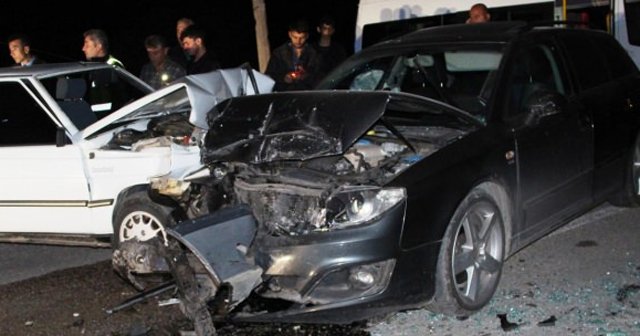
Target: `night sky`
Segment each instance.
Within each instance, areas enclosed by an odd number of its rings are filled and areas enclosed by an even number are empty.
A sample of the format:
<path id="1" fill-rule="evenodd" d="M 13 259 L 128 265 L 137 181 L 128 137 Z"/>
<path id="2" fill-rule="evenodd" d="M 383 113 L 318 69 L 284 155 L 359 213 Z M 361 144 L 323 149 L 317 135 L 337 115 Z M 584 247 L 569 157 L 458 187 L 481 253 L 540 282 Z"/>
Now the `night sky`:
<path id="1" fill-rule="evenodd" d="M 50 62 L 85 60 L 81 50 L 83 42 L 83 32 L 92 28 L 100 28 L 108 33 L 112 54 L 124 62 L 126 69 L 137 75 L 141 67 L 148 59 L 143 44 L 144 38 L 151 34 L 162 34 L 172 43 L 177 43 L 175 36 L 175 22 L 181 17 L 190 17 L 206 29 L 209 36 L 208 47 L 216 53 L 223 67 L 233 67 L 248 61 L 258 69 L 253 13 L 251 0 L 220 1 L 171 1 L 167 2 L 143 0 L 87 2 L 81 7 L 71 6 L 60 1 L 32 3 L 5 2 L 0 15 L 0 42 L 4 51 L 0 60 L 0 66 L 13 65 L 7 46 L 7 38 L 14 33 L 25 33 L 32 38 L 32 47 L 40 57 Z M 352 52 L 358 0 L 265 0 L 266 5 L 270 44 L 273 48 L 287 41 L 287 24 L 297 18 L 306 18 L 313 28 L 324 14 L 332 15 L 336 19 L 338 28 L 334 38 Z M 317 36 L 312 28 L 311 40 Z"/>

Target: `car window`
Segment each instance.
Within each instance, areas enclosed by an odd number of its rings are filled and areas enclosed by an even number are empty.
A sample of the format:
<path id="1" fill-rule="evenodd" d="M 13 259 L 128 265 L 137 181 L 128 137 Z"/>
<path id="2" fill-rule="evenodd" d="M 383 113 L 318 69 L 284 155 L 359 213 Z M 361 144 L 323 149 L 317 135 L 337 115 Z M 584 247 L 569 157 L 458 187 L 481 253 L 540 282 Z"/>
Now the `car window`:
<path id="1" fill-rule="evenodd" d="M 509 91 L 507 104 L 509 116 L 524 113 L 532 98 L 544 92 L 556 95 L 565 95 L 565 87 L 557 60 L 551 47 L 544 45 L 536 45 L 518 49 L 511 63 L 511 68 L 509 73 L 508 84 Z"/>
<path id="2" fill-rule="evenodd" d="M 68 74 L 42 79 L 41 82 L 57 102 L 73 102 L 77 103 L 81 101 L 87 104 L 94 115 L 92 119 L 97 120 L 101 119 L 131 102 L 142 97 L 150 92 L 141 87 L 129 78 L 114 69 L 108 68 Z M 66 113 L 70 113 L 65 107 L 61 107 Z M 69 83 L 69 85 L 60 85 L 65 82 Z M 74 118 L 70 117 L 75 124 Z M 77 127 L 80 129 L 84 127 Z"/>
<path id="3" fill-rule="evenodd" d="M 599 49 L 603 47 L 596 45 L 587 35 L 566 32 L 559 36 L 565 45 L 569 60 L 570 60 L 579 83 L 581 89 L 586 90 L 595 87 L 608 81 L 609 79 L 606 63 Z"/>
<path id="4" fill-rule="evenodd" d="M 637 70 L 633 61 L 619 43 L 609 35 L 602 34 L 594 35 L 595 43 L 601 47 L 599 49 L 602 53 L 612 78 L 618 78 L 636 73 Z"/>
<path id="5" fill-rule="evenodd" d="M 0 146 L 55 144 L 56 134 L 57 127 L 52 120 L 20 83 L 14 82 L 2 82 L 0 85 L 0 118 Z"/>
<path id="6" fill-rule="evenodd" d="M 335 71 L 330 74 L 323 82 L 319 84 L 319 89 L 346 89 L 358 91 L 369 90 L 374 90 L 378 88 L 385 73 L 388 73 L 396 56 L 390 55 L 370 59 L 354 60 L 356 61 L 349 60 L 344 63 Z"/>

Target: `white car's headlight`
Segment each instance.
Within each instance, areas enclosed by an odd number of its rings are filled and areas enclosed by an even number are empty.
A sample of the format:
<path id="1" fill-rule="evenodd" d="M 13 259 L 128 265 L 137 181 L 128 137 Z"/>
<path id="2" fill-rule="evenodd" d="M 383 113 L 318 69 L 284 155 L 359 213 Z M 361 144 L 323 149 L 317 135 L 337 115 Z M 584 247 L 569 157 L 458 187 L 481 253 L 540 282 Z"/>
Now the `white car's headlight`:
<path id="1" fill-rule="evenodd" d="M 389 188 L 367 187 L 354 187 L 344 189 L 332 196 L 327 202 L 326 208 L 327 212 L 326 216 L 327 222 L 329 228 L 343 228 L 351 226 L 363 224 L 379 216 L 406 198 L 406 192 L 404 188 Z"/>

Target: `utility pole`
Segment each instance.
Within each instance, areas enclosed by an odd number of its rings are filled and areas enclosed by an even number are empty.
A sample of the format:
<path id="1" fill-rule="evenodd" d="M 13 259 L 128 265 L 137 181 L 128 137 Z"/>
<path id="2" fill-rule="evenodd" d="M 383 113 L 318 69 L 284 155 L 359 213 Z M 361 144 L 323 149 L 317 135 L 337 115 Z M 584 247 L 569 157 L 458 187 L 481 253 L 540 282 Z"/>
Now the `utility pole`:
<path id="1" fill-rule="evenodd" d="M 266 69 L 270 56 L 270 47 L 268 39 L 268 33 L 266 11 L 264 0 L 252 0 L 255 23 L 256 38 L 258 57 L 260 72 L 264 73 Z"/>

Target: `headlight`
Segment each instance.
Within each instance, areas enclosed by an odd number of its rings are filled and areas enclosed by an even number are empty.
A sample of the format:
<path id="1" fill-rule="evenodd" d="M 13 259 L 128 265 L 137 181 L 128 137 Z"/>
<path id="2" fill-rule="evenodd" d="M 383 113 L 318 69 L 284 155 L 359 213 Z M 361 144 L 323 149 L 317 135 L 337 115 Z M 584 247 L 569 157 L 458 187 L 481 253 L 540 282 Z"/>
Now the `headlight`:
<path id="1" fill-rule="evenodd" d="M 327 202 L 327 212 L 326 217 L 328 228 L 343 228 L 351 226 L 363 224 L 379 216 L 406 198 L 406 192 L 404 188 L 355 187 L 344 189 L 333 195 Z"/>
<path id="2" fill-rule="evenodd" d="M 189 186 L 190 182 L 178 179 L 173 178 L 167 175 L 165 176 L 150 178 L 150 187 L 154 190 L 160 194 L 172 197 L 180 197 Z"/>

